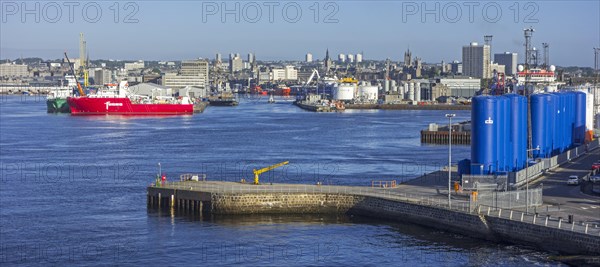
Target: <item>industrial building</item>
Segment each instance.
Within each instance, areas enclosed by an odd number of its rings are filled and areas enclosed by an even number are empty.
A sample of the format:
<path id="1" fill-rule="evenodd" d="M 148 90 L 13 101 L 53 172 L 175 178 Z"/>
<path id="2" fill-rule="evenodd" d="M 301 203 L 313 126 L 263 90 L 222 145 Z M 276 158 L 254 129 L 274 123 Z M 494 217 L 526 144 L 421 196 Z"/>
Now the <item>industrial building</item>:
<path id="1" fill-rule="evenodd" d="M 467 46 L 463 46 L 462 53 L 463 75 L 477 78 L 488 79 L 492 77 L 491 73 L 490 62 L 490 45 L 480 45 L 476 42 L 472 42 Z"/>
<path id="2" fill-rule="evenodd" d="M 510 75 L 515 75 L 517 73 L 518 53 L 506 52 L 505 53 L 501 53 L 497 54 L 494 55 L 494 60 L 497 64 L 504 65 L 505 67 L 505 74 Z"/>
<path id="3" fill-rule="evenodd" d="M 204 89 L 208 88 L 208 71 L 209 65 L 208 61 L 204 60 L 193 60 L 189 61 L 182 61 L 181 69 L 179 73 L 165 73 L 162 78 L 162 85 L 170 88 L 177 89 L 184 88 L 188 86 L 193 86 Z"/>
<path id="4" fill-rule="evenodd" d="M 448 94 L 448 96 L 463 97 L 471 97 L 475 95 L 477 91 L 479 91 L 481 87 L 481 79 L 471 78 L 445 78 L 435 79 L 434 83 L 440 84 L 448 87 L 451 94 Z"/>
<path id="5" fill-rule="evenodd" d="M 30 76 L 28 69 L 28 65 L 23 64 L 4 63 L 6 64 L 0 64 L 0 77 L 26 77 Z"/>

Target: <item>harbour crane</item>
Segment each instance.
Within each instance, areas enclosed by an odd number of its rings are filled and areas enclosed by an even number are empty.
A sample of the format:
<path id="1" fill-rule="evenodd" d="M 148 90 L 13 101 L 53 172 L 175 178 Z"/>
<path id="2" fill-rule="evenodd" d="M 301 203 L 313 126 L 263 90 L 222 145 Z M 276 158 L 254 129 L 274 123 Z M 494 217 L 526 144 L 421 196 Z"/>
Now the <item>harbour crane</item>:
<path id="1" fill-rule="evenodd" d="M 64 52 L 64 54 L 68 64 L 72 71 L 76 81 L 78 91 L 81 97 L 82 96 L 86 96 L 86 95 L 78 79 L 75 71 L 68 57 L 66 52 Z"/>
<path id="2" fill-rule="evenodd" d="M 253 169 L 254 177 L 254 184 L 257 185 L 259 184 L 259 175 L 261 174 L 288 164 L 289 162 L 290 161 L 287 161 L 283 162 L 273 165 L 260 169 Z"/>

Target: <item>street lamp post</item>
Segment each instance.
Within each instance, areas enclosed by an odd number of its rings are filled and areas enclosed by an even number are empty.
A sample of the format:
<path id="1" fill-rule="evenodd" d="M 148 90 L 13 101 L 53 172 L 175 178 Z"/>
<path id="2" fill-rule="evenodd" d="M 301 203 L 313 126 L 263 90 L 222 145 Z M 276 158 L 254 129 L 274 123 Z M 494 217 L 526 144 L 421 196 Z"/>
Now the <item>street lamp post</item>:
<path id="1" fill-rule="evenodd" d="M 540 150 L 539 144 L 536 148 L 527 150 L 526 161 L 526 167 L 525 171 L 526 181 L 526 212 L 528 215 L 529 205 L 529 188 L 528 190 L 529 178 L 528 172 L 529 164 L 529 152 L 533 151 L 537 151 Z"/>
<path id="2" fill-rule="evenodd" d="M 452 118 L 456 116 L 456 114 L 447 114 L 445 115 L 449 120 L 449 129 L 448 127 L 449 135 L 448 139 L 449 143 L 449 147 L 448 162 L 448 201 L 449 209 L 451 206 L 451 146 L 452 140 L 451 141 L 452 126 Z"/>

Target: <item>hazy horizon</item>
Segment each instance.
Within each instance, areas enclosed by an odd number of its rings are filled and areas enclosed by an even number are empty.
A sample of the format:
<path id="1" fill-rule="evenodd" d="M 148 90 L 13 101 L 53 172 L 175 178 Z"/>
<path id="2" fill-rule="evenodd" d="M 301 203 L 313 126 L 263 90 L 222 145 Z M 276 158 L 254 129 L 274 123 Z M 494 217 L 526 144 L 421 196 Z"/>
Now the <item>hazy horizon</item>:
<path id="1" fill-rule="evenodd" d="M 0 58 L 40 57 L 46 59 L 60 58 L 66 50 L 73 59 L 79 57 L 79 33 L 84 32 L 90 59 L 143 60 L 171 61 L 199 58 L 213 59 L 218 51 L 227 60 L 229 53 L 240 53 L 245 60 L 248 52 L 253 52 L 258 60 L 303 60 L 306 53 L 312 53 L 314 59 L 323 59 L 327 48 L 334 60 L 339 53 L 352 54 L 363 53 L 364 60 L 384 60 L 403 61 L 403 52 L 410 48 L 412 55 L 430 63 L 461 61 L 462 46 L 474 42 L 483 43 L 483 35 L 493 35 L 492 53 L 515 52 L 519 54 L 519 62 L 523 62 L 524 46 L 523 28 L 534 27 L 533 45 L 542 51 L 542 42 L 550 43 L 550 63 L 554 65 L 592 67 L 594 62 L 593 47 L 600 47 L 600 1 L 491 2 L 397 1 L 345 1 L 319 2 L 318 7 L 314 1 L 264 2 L 232 1 L 197 2 L 189 1 L 147 1 L 117 2 L 85 2 L 3 1 L 0 37 Z"/>

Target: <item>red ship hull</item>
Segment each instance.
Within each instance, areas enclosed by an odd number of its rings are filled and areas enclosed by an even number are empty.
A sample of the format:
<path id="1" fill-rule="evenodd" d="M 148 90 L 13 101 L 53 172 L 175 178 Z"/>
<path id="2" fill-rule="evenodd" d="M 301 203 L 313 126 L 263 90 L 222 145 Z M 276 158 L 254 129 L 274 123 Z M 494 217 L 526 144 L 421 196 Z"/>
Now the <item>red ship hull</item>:
<path id="1" fill-rule="evenodd" d="M 124 115 L 168 115 L 193 114 L 193 104 L 133 104 L 129 98 L 122 97 L 106 98 L 82 97 L 68 97 L 67 101 L 70 107 L 72 115 L 101 115 L 105 114 Z"/>

